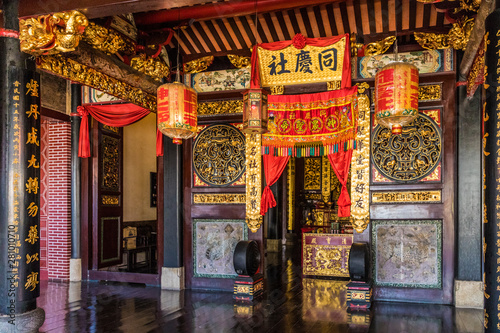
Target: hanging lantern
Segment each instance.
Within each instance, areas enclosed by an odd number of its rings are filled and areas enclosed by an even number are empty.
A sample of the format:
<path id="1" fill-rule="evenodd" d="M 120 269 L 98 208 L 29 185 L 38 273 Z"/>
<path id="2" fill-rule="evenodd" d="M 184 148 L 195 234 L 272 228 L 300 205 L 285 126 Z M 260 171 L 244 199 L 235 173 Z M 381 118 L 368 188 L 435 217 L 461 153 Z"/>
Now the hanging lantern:
<path id="1" fill-rule="evenodd" d="M 194 90 L 179 82 L 164 84 L 157 88 L 157 115 L 158 129 L 167 136 L 173 139 L 173 143 L 182 144 L 182 139 L 188 139 L 196 135 L 197 123 L 197 95 Z"/>
<path id="2" fill-rule="evenodd" d="M 387 65 L 377 72 L 375 79 L 375 114 L 376 120 L 379 124 L 392 130 L 392 134 L 401 134 L 403 126 L 414 120 L 418 115 L 418 85 L 419 87 L 418 69 L 412 64 L 401 62 L 394 62 Z"/>
<path id="3" fill-rule="evenodd" d="M 267 126 L 268 121 L 267 108 L 267 94 L 268 94 L 265 90 L 258 88 L 253 88 L 248 90 L 244 93 L 243 100 L 243 132 L 247 133 L 258 134 L 268 133 Z"/>

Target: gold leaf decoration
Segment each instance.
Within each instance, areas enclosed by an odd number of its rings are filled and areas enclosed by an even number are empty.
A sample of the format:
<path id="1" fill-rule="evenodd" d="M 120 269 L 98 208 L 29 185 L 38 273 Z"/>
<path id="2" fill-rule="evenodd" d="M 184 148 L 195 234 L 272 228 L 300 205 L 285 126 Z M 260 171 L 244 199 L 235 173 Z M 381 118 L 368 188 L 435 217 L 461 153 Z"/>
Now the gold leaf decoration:
<path id="1" fill-rule="evenodd" d="M 390 36 L 386 38 L 385 39 L 367 44 L 364 50 L 364 55 L 366 56 L 370 56 L 379 55 L 385 53 L 394 42 L 397 38 L 394 36 Z"/>
<path id="2" fill-rule="evenodd" d="M 243 99 L 237 100 L 227 100 L 219 101 L 203 102 L 199 103 L 197 111 L 199 116 L 219 115 L 226 114 L 234 114 L 243 112 Z"/>
<path id="3" fill-rule="evenodd" d="M 99 90 L 121 99 L 129 101 L 148 109 L 153 112 L 156 112 L 156 96 L 145 92 L 141 89 L 130 85 L 102 73 L 98 72 L 92 68 L 81 64 L 75 61 L 56 54 L 54 55 L 45 55 L 37 58 L 37 68 L 44 70 L 67 79 Z"/>
<path id="4" fill-rule="evenodd" d="M 461 20 L 453 24 L 448 34 L 442 34 L 428 33 L 416 32 L 414 33 L 416 41 L 420 44 L 421 47 L 430 50 L 452 48 L 458 50 L 465 50 L 471 34 L 474 24 L 474 18 Z"/>
<path id="5" fill-rule="evenodd" d="M 85 15 L 78 11 L 74 10 L 73 11 L 56 13 L 52 15 L 45 15 L 37 17 L 20 20 L 20 35 L 21 51 L 34 55 L 51 54 L 62 52 L 67 52 L 74 51 L 81 39 L 84 31 L 89 23 Z"/>
<path id="6" fill-rule="evenodd" d="M 184 63 L 183 68 L 184 73 L 187 74 L 192 74 L 201 72 L 206 70 L 212 63 L 215 57 L 211 56 L 207 56 L 201 58 L 190 61 L 191 62 Z"/>
<path id="7" fill-rule="evenodd" d="M 168 65 L 159 57 L 154 58 L 150 57 L 146 57 L 145 53 L 140 55 L 132 58 L 130 63 L 131 67 L 149 76 L 160 82 L 163 77 L 168 77 L 170 69 Z"/>
<path id="8" fill-rule="evenodd" d="M 229 55 L 227 55 L 230 61 L 235 67 L 240 69 L 243 68 L 250 68 L 251 64 L 251 58 L 237 55 L 227 54 Z"/>
<path id="9" fill-rule="evenodd" d="M 114 54 L 121 52 L 127 54 L 133 54 L 135 51 L 135 47 L 133 43 L 123 37 L 112 29 L 108 29 L 104 27 L 91 22 L 85 30 L 83 37 L 84 41 L 93 47 L 99 50 L 104 52 L 109 55 Z"/>

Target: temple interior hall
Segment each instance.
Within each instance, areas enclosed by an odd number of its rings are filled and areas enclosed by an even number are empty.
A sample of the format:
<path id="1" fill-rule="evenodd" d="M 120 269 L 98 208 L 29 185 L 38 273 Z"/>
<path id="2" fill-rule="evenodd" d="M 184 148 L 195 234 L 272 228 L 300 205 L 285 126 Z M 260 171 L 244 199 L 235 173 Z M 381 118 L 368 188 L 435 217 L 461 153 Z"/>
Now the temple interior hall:
<path id="1" fill-rule="evenodd" d="M 0 332 L 461 332 L 500 332 L 500 1 L 494 0 L 195 0 L 50 0 L 46 1 L 0 0 L 0 289 Z"/>

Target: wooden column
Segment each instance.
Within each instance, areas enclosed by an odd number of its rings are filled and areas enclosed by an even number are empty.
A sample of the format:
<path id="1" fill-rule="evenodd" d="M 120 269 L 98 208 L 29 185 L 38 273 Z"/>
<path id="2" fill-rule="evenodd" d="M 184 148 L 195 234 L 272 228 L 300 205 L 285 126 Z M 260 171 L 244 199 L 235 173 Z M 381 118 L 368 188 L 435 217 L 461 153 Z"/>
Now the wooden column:
<path id="1" fill-rule="evenodd" d="M 18 1 L 3 1 L 2 10 L 4 25 L 0 35 L 0 144 L 2 148 L 0 154 L 0 263 L 0 332 L 11 332 L 14 328 L 18 331 L 37 331 L 43 322 L 44 314 L 43 310 L 36 307 L 36 299 L 39 295 L 40 268 L 39 261 L 40 246 L 39 242 L 40 148 L 40 82 L 35 70 L 34 62 L 30 61 L 26 55 L 20 52 L 20 45 L 18 37 Z"/>
<path id="2" fill-rule="evenodd" d="M 182 230 L 183 220 L 183 202 L 182 198 L 183 194 L 182 178 L 183 174 L 182 165 L 182 145 L 174 144 L 170 138 L 163 136 L 164 152 L 164 222 L 164 248 L 163 267 L 168 267 L 175 268 L 182 267 L 182 240 L 183 234 Z"/>
<path id="3" fill-rule="evenodd" d="M 485 333 L 500 331 L 500 285 L 500 165 L 500 119 L 500 74 L 497 70 L 500 59 L 500 10 L 497 9 L 487 17 L 486 22 L 487 50 L 485 56 L 485 64 L 487 68 L 487 76 L 485 84 L 486 92 L 486 99 L 484 121 L 484 153 L 485 171 L 484 180 L 484 248 L 485 318 Z"/>
<path id="4" fill-rule="evenodd" d="M 81 208 L 81 162 L 78 156 L 79 144 L 79 136 L 81 119 L 77 112 L 77 107 L 81 105 L 81 85 L 77 84 L 71 84 L 71 110 L 72 114 L 71 121 L 71 259 L 77 259 L 81 258 L 80 243 L 80 237 L 81 229 L 80 224 L 81 216 L 80 212 Z"/>

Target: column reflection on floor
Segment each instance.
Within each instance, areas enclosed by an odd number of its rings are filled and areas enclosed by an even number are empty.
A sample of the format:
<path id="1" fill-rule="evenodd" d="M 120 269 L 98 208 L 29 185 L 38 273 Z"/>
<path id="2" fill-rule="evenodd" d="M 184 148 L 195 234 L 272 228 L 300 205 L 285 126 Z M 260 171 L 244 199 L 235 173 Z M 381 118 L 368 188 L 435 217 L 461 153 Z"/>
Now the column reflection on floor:
<path id="1" fill-rule="evenodd" d="M 300 256 L 288 250 L 265 257 L 265 292 L 260 300 L 245 304 L 234 302 L 232 292 L 187 290 L 181 291 L 170 291 L 146 285 L 105 282 L 60 283 L 42 281 L 41 294 L 37 304 L 46 311 L 46 320 L 40 332 L 238 332 L 378 332 L 382 333 L 401 332 L 424 333 L 482 332 L 482 309 L 458 309 L 445 305 L 373 302 L 370 312 L 349 312 L 346 305 L 346 288 L 347 280 L 321 279 L 310 277 L 302 278 Z"/>

